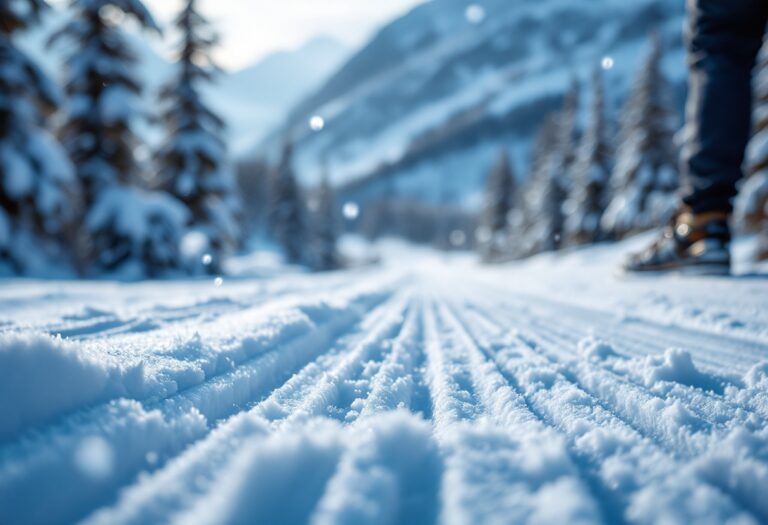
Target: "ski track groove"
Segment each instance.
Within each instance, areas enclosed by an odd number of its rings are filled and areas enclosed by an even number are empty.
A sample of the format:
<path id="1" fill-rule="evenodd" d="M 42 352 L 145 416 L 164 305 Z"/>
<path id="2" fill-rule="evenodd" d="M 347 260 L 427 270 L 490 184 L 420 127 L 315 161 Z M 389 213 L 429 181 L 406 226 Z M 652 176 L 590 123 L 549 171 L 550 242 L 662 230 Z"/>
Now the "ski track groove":
<path id="1" fill-rule="evenodd" d="M 173 306 L 161 304 L 138 308 L 127 315 L 93 306 L 101 303 L 101 296 L 83 294 L 84 301 L 80 312 L 70 312 L 54 322 L 25 325 L 25 329 L 29 329 L 73 340 L 83 340 L 107 338 L 129 332 L 148 332 L 167 328 L 172 324 L 191 319 L 197 319 L 208 323 L 228 314 L 237 313 L 258 308 L 268 303 L 302 294 L 311 289 L 315 294 L 318 290 L 318 283 L 309 282 L 273 290 L 261 285 L 257 290 L 236 294 L 232 297 L 225 297 L 223 290 L 221 295 L 205 299 L 189 297 L 185 303 Z M 354 280 L 353 285 L 349 285 L 349 279 L 335 278 L 322 285 L 319 290 L 329 289 L 352 288 L 358 281 Z M 30 303 L 49 298 L 72 299 L 67 294 L 46 294 L 29 298 Z M 0 299 L 0 311 L 4 308 L 4 301 Z M 23 306 L 16 303 L 15 308 Z M 0 333 L 4 332 L 0 324 Z"/>
<path id="2" fill-rule="evenodd" d="M 391 345 L 387 343 L 402 327 L 408 312 L 410 298 L 406 298 L 397 302 L 395 307 L 389 308 L 383 314 L 379 325 L 368 327 L 366 337 L 356 345 L 352 352 L 348 354 L 342 354 L 342 359 L 328 372 L 323 375 L 320 380 L 293 411 L 290 418 L 301 418 L 324 415 L 343 419 L 347 412 L 341 413 L 353 400 L 339 402 L 345 382 L 360 376 L 367 361 L 381 362 L 391 349 Z M 335 406 L 337 402 L 340 406 Z"/>
<path id="3" fill-rule="evenodd" d="M 578 475 L 578 468 L 568 457 L 555 453 L 557 464 L 550 473 L 534 475 L 526 472 L 525 460 L 516 456 L 517 452 L 536 442 L 559 448 L 559 437 L 527 404 L 476 346 L 457 320 L 450 321 L 444 305 L 437 306 L 437 300 L 433 300 L 427 324 L 428 342 L 435 341 L 442 352 L 432 351 L 438 368 L 447 368 L 438 356 L 452 354 L 453 367 L 468 366 L 469 370 L 463 372 L 469 376 L 479 413 L 470 418 L 485 432 L 478 435 L 475 429 L 462 424 L 465 415 L 455 409 L 445 396 L 435 396 L 435 414 L 446 414 L 435 419 L 436 433 L 446 451 L 448 466 L 453 455 L 453 468 L 446 473 L 446 490 L 442 515 L 445 523 L 501 523 L 530 520 L 546 510 L 536 500 L 535 495 L 547 483 L 565 483 L 581 494 L 577 515 L 586 523 L 601 521 L 598 503 Z M 483 460 L 472 454 L 479 449 L 493 452 L 501 462 L 512 461 L 511 470 L 521 472 L 518 476 L 501 475 L 497 477 L 478 476 L 475 469 L 487 468 Z M 438 392 L 452 392 L 460 403 L 465 401 L 465 397 L 452 381 L 456 374 L 444 374 L 434 371 L 432 388 Z M 472 502 L 475 497 L 485 501 L 480 510 Z M 454 449 L 456 442 L 465 445 Z"/>
<path id="4" fill-rule="evenodd" d="M 756 411 L 742 403 L 736 403 L 718 394 L 688 385 L 675 384 L 666 390 L 664 394 L 649 391 L 639 376 L 630 372 L 620 373 L 603 363 L 597 363 L 598 372 L 604 377 L 612 376 L 629 384 L 662 400 L 672 398 L 679 400 L 691 412 L 710 426 L 709 430 L 721 426 L 731 424 L 746 425 L 752 427 L 764 427 L 766 423 L 764 412 Z M 570 342 L 573 348 L 578 343 L 571 338 L 569 330 L 561 325 L 548 327 L 549 334 L 539 336 L 544 337 L 551 334 L 549 338 L 553 348 L 558 348 L 560 342 Z M 600 338 L 611 344 L 616 348 L 625 351 L 628 346 L 626 341 L 617 341 L 614 336 L 603 337 L 603 332 L 599 331 Z M 636 350 L 631 354 L 637 357 L 648 355 Z M 541 320 L 533 320 L 534 326 L 541 328 Z M 572 375 L 576 374 L 584 366 L 580 364 L 578 369 Z M 758 420 L 749 421 L 750 416 Z"/>
<path id="5" fill-rule="evenodd" d="M 315 360 L 307 364 L 280 387 L 271 391 L 268 397 L 218 425 L 214 431 L 154 473 L 149 481 L 139 481 L 123 490 L 125 494 L 114 509 L 102 509 L 92 517 L 90 523 L 140 523 L 168 519 L 167 515 L 154 514 L 152 509 L 162 507 L 157 500 L 181 514 L 186 507 L 176 487 L 168 493 L 165 487 L 175 487 L 181 482 L 189 492 L 203 497 L 213 489 L 220 469 L 229 465 L 238 454 L 237 450 L 243 443 L 266 436 L 265 430 L 255 422 L 271 421 L 270 432 L 278 432 L 282 426 L 290 427 L 291 423 L 322 414 L 338 393 L 339 384 L 357 372 L 355 365 L 376 351 L 377 346 L 391 336 L 401 323 L 403 309 L 407 307 L 408 298 L 395 297 L 371 312 L 358 327 L 358 331 L 345 334 L 330 351 L 318 355 Z M 118 519 L 119 513 L 126 513 L 131 519 Z M 215 454 L 212 464 L 209 454 Z M 193 458 L 184 464 L 187 457 Z"/>
<path id="6" fill-rule="evenodd" d="M 169 459 L 194 442 L 204 438 L 216 425 L 216 421 L 234 415 L 250 401 L 269 394 L 273 387 L 290 378 L 291 371 L 307 363 L 301 358 L 311 359 L 314 354 L 321 351 L 325 341 L 344 335 L 344 331 L 365 320 L 345 313 L 338 316 L 341 322 L 330 320 L 319 330 L 280 344 L 281 350 L 279 354 L 272 350 L 258 355 L 237 366 L 231 371 L 211 377 L 202 383 L 175 393 L 167 398 L 137 404 L 137 409 L 149 414 L 159 412 L 165 425 L 173 425 L 177 421 L 183 421 L 192 414 L 203 417 L 205 428 L 166 446 L 162 451 L 161 458 Z M 14 472 L 20 472 L 15 465 L 27 464 L 29 483 L 34 483 L 34 473 L 53 468 L 51 462 L 61 463 L 64 458 L 73 457 L 80 441 L 90 435 L 109 435 L 125 417 L 124 410 L 113 410 L 114 402 L 109 403 L 66 416 L 62 422 L 46 427 L 34 430 L 18 441 L 0 448 L 0 502 L 12 499 L 13 491 L 22 488 L 27 482 L 14 476 Z M 100 494 L 102 499 L 114 499 L 115 488 L 93 486 L 91 490 L 72 495 L 71 501 L 59 501 L 63 507 L 60 512 L 62 523 L 82 517 L 86 510 L 88 501 L 95 499 L 93 492 Z M 121 485 L 132 480 L 140 469 L 152 469 L 153 465 L 147 463 L 144 458 L 157 444 L 151 440 L 131 442 L 131 464 L 124 466 Z M 388 307 L 393 297 L 385 292 L 371 295 L 375 299 L 367 304 L 368 308 L 375 306 L 373 314 Z M 292 357 L 296 364 L 290 365 L 286 356 Z M 60 435 L 69 437 L 61 440 Z"/>
<path id="7" fill-rule="evenodd" d="M 548 340 L 546 346 L 548 354 L 554 353 L 565 358 L 577 358 L 576 352 L 565 352 L 564 348 L 575 348 L 580 339 L 591 334 L 613 345 L 616 350 L 634 357 L 642 357 L 662 352 L 673 345 L 668 342 L 656 340 L 645 341 L 632 336 L 620 338 L 612 326 L 591 323 L 588 329 L 569 318 L 561 319 L 554 316 L 544 317 L 523 313 L 518 310 L 503 309 L 515 319 L 525 318 L 525 322 L 517 322 L 517 326 L 526 326 L 525 332 L 537 334 L 530 337 Z M 638 376 L 627 373 L 621 374 L 602 363 L 591 364 L 595 371 L 610 382 L 612 375 L 614 381 L 633 386 L 645 396 L 652 396 L 662 400 L 673 398 L 679 400 L 683 406 L 712 428 L 728 425 L 739 424 L 757 428 L 765 425 L 766 421 L 765 411 L 757 410 L 743 403 L 737 403 L 718 394 L 686 385 L 674 384 L 663 395 L 649 390 Z M 584 363 L 578 363 L 575 369 L 569 372 L 573 379 L 582 383 Z M 728 378 L 722 377 L 723 381 L 732 385 Z M 486 309 L 485 316 L 494 317 Z M 738 351 L 732 348 L 731 353 Z M 701 452 L 695 449 L 693 453 Z"/>
<path id="8" fill-rule="evenodd" d="M 364 397 L 358 397 L 352 402 L 359 405 L 359 412 L 355 411 L 352 418 L 347 418 L 348 421 L 364 418 L 385 412 L 407 407 L 413 412 L 419 412 L 418 408 L 412 405 L 417 390 L 420 386 L 415 364 L 423 352 L 418 341 L 421 337 L 423 332 L 423 306 L 420 301 L 414 299 L 400 333 L 392 342 L 392 350 L 388 357 L 384 360 L 374 376 L 369 380 L 367 393 Z"/>
<path id="9" fill-rule="evenodd" d="M 294 305 L 314 328 L 277 336 L 255 355 L 244 351 L 226 368 L 206 369 L 202 381 L 155 398 L 109 401 L 63 414 L 56 421 L 26 430 L 16 442 L 0 443 L 0 524 L 15 495 L 34 490 L 46 506 L 30 505 L 24 523 L 34 525 L 55 512 L 56 522 L 89 525 L 139 525 L 157 523 L 226 525 L 246 521 L 275 522 L 268 505 L 276 499 L 293 502 L 280 522 L 311 525 L 401 523 L 405 525 L 541 522 L 562 522 L 546 496 L 551 487 L 566 487 L 575 500 L 561 502 L 571 523 L 719 522 L 768 523 L 768 506 L 748 492 L 768 467 L 768 448 L 725 476 L 713 476 L 698 460 L 717 451 L 735 430 L 742 439 L 764 440 L 768 410 L 751 396 L 730 395 L 745 387 L 740 377 L 717 373 L 724 365 L 743 374 L 746 363 L 768 358 L 768 344 L 734 335 L 635 318 L 499 288 L 480 278 L 447 282 L 442 275 L 397 274 L 371 288 L 360 287 L 368 271 L 272 289 L 265 288 L 173 306 L 140 307 L 126 316 L 93 308 L 35 328 L 86 344 L 125 344 L 132 335 L 172 328 L 182 334 L 185 324 L 235 324 L 274 303 Z M 79 444 L 90 436 L 100 436 L 121 453 L 116 476 L 102 487 L 81 477 L 82 485 L 63 487 L 45 479 L 76 469 L 71 463 Z M 723 386 L 710 390 L 671 381 L 649 387 L 639 368 L 643 360 L 674 347 L 690 350 L 697 365 Z M 589 359 L 576 349 L 586 336 L 607 342 L 617 354 L 609 358 Z M 317 312 L 313 299 L 342 293 L 354 308 Z M 400 440 L 403 431 L 406 449 L 419 451 L 410 460 L 392 461 Z M 211 329 L 214 341 L 228 343 L 218 325 Z M 303 495 L 293 499 L 296 485 Z"/>
<path id="10" fill-rule="evenodd" d="M 693 459 L 707 453 L 718 446 L 718 435 L 714 426 L 698 418 L 690 424 L 685 423 L 676 428 L 668 428 L 669 423 L 659 416 L 659 412 L 664 403 L 664 397 L 651 392 L 626 380 L 622 381 L 620 377 L 610 377 L 614 374 L 592 367 L 591 374 L 582 372 L 583 364 L 576 369 L 566 370 L 560 366 L 560 371 L 565 379 L 592 398 L 603 409 L 645 438 L 649 440 L 663 452 L 670 463 Z M 707 479 L 701 480 L 730 497 L 735 504 L 735 508 L 742 507 L 760 521 L 768 518 L 753 502 L 741 499 L 734 487 L 715 483 Z M 538 349 L 551 352 L 557 347 L 557 340 L 550 339 L 547 344 L 538 345 Z M 540 333 L 529 337 L 546 339 L 545 335 Z M 557 365 L 562 363 L 554 358 L 551 363 Z M 694 407 L 683 405 L 684 409 L 694 410 Z M 629 406 L 621 400 L 632 400 Z M 695 430 L 692 425 L 701 426 Z M 666 405 L 664 409 L 675 407 Z"/>
<path id="11" fill-rule="evenodd" d="M 649 321 L 634 321 L 627 326 L 625 322 L 618 323 L 616 319 L 593 311 L 588 316 L 572 314 L 576 311 L 582 314 L 586 310 L 563 303 L 556 303 L 548 299 L 542 300 L 547 304 L 558 304 L 568 310 L 569 315 L 565 316 L 551 311 L 547 313 L 538 312 L 534 314 L 531 310 L 536 307 L 536 300 L 529 297 L 524 305 L 516 304 L 512 307 L 510 295 L 504 295 L 505 301 L 497 302 L 496 309 L 500 307 L 516 319 L 525 318 L 527 323 L 535 324 L 538 329 L 533 331 L 546 337 L 548 333 L 556 332 L 563 342 L 569 343 L 562 346 L 574 348 L 580 339 L 589 335 L 594 335 L 611 344 L 619 351 L 633 357 L 641 357 L 661 353 L 669 348 L 677 347 L 694 350 L 696 361 L 708 364 L 708 368 L 716 370 L 722 368 L 722 362 L 735 355 L 740 355 L 745 344 L 752 348 L 756 357 L 768 357 L 768 345 L 751 341 L 746 341 L 716 333 L 701 333 L 672 326 L 665 327 Z M 683 402 L 691 402 L 690 395 L 703 396 L 723 408 L 736 408 L 743 412 L 754 414 L 764 423 L 768 416 L 768 410 L 735 401 L 681 384 L 667 393 Z M 696 404 L 689 406 L 698 416 L 715 426 L 722 423 L 718 418 Z M 656 337 L 651 337 L 639 327 L 641 323 L 659 331 Z M 720 359 L 714 361 L 699 354 L 702 347 Z M 731 377 L 718 376 L 725 386 L 734 386 Z M 646 388 L 636 377 L 620 376 L 633 382 L 641 388 Z M 501 294 L 496 290 L 484 290 L 482 294 L 491 296 Z M 677 330 L 683 330 L 687 338 L 674 338 Z M 724 414 L 731 412 L 734 417 L 742 416 L 739 412 L 720 410 Z M 615 374 L 615 370 L 606 369 L 607 373 Z M 519 321 L 518 325 L 526 324 Z"/>
<path id="12" fill-rule="evenodd" d="M 510 376 L 498 362 L 484 347 L 478 340 L 466 321 L 461 319 L 460 315 L 456 312 L 456 307 L 445 300 L 445 309 L 449 311 L 453 321 L 463 333 L 463 337 L 492 365 L 495 371 L 514 392 L 517 397 L 523 402 L 527 411 L 538 421 L 562 435 L 563 429 L 524 394 L 516 378 Z M 620 524 L 625 523 L 620 511 L 614 503 L 621 500 L 618 494 L 605 485 L 596 474 L 597 463 L 590 461 L 585 467 L 584 462 L 585 456 L 570 448 L 569 454 L 574 465 L 578 471 L 579 477 L 585 481 L 596 505 L 599 509 L 602 520 L 607 523 Z M 483 319 L 488 324 L 493 324 L 489 319 Z M 611 498 L 605 498 L 609 494 Z"/>
<path id="13" fill-rule="evenodd" d="M 765 343 L 716 331 L 662 323 L 650 319 L 620 316 L 603 311 L 574 305 L 552 299 L 521 294 L 510 293 L 503 295 L 502 306 L 506 303 L 521 309 L 537 310 L 534 314 L 540 318 L 563 319 L 572 323 L 579 319 L 579 325 L 598 327 L 603 331 L 615 334 L 622 340 L 626 331 L 644 345 L 661 350 L 671 347 L 696 347 L 698 360 L 718 369 L 726 362 L 742 369 L 742 362 L 752 362 L 768 358 L 768 347 Z M 486 286 L 483 290 L 483 295 L 500 297 L 503 292 Z M 738 352 L 727 351 L 723 348 L 729 349 L 738 348 Z"/>
<path id="14" fill-rule="evenodd" d="M 584 384 L 578 374 L 568 373 L 562 362 L 550 355 L 537 353 L 537 351 L 553 352 L 559 355 L 574 358 L 574 354 L 563 351 L 558 338 L 550 337 L 547 344 L 532 346 L 530 342 L 540 338 L 549 339 L 546 332 L 519 328 L 520 333 L 525 335 L 515 348 L 527 353 L 527 365 L 538 362 L 547 367 L 555 367 L 554 373 L 592 399 L 598 408 L 605 411 L 607 415 L 643 439 L 648 440 L 664 457 L 659 460 L 668 464 L 674 464 L 682 457 L 692 458 L 717 446 L 716 437 L 704 431 L 693 433 L 682 427 L 683 436 L 678 435 L 670 436 L 659 420 L 657 411 L 650 412 L 640 419 L 635 414 L 642 413 L 647 403 L 637 403 L 629 410 L 623 408 L 617 397 L 606 399 L 606 392 L 616 396 L 616 391 L 622 391 L 622 386 L 630 386 L 630 391 L 625 393 L 627 399 L 634 397 L 662 400 L 618 376 L 613 377 L 606 373 L 601 377 L 607 381 L 594 381 L 600 387 L 600 392 Z M 730 498 L 733 503 L 733 513 L 741 508 L 750 513 L 752 518 L 758 521 L 767 519 L 764 511 L 754 502 L 741 499 L 733 487 L 722 483 L 717 484 L 703 478 L 702 482 Z M 591 462 L 596 465 L 602 464 L 606 458 L 595 457 Z M 565 430 L 573 430 L 562 424 L 558 425 L 555 417 L 551 422 Z M 497 320 L 497 331 L 501 333 L 503 325 Z M 488 319 L 498 317 L 499 314 L 489 314 Z M 593 372 L 607 372 L 593 367 Z M 570 435 L 574 435 L 578 432 L 565 432 Z M 603 421 L 604 426 L 610 422 Z M 554 409 L 559 406 L 555 402 Z"/>

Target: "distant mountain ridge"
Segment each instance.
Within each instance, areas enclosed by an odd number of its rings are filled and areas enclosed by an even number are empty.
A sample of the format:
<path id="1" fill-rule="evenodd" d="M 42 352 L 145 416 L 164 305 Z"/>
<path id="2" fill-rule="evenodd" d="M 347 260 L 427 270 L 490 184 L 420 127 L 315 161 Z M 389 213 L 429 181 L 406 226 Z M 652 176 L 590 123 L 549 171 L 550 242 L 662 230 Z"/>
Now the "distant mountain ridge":
<path id="1" fill-rule="evenodd" d="M 208 92 L 211 102 L 227 119 L 230 129 L 231 150 L 236 154 L 246 151 L 260 141 L 266 133 L 284 119 L 291 108 L 332 74 L 349 54 L 349 49 L 343 44 L 329 37 L 315 37 L 296 50 L 275 52 L 249 67 L 222 76 Z"/>
<path id="2" fill-rule="evenodd" d="M 518 172 L 525 167 L 529 140 L 547 112 L 556 109 L 572 77 L 586 81 L 605 55 L 611 56 L 616 66 L 605 73 L 610 105 L 615 112 L 646 53 L 649 32 L 659 31 L 665 48 L 665 73 L 675 82 L 678 102 L 684 89 L 685 67 L 681 33 L 685 5 L 664 0 L 591 0 L 585 4 L 562 0 L 484 0 L 472 5 L 485 17 L 468 16 L 466 0 L 435 0 L 422 4 L 382 29 L 364 48 L 350 58 L 325 84 L 295 107 L 286 123 L 275 130 L 253 154 L 271 154 L 285 135 L 296 140 L 296 166 L 307 184 L 317 182 L 321 157 L 330 159 L 335 182 L 343 187 L 346 196 L 363 202 L 383 193 L 396 193 L 429 201 L 448 201 L 468 206 L 477 205 L 487 168 L 502 146 L 511 152 Z M 316 134 L 305 124 L 313 114 L 325 118 L 325 130 Z M 588 82 L 582 83 L 586 97 Z"/>

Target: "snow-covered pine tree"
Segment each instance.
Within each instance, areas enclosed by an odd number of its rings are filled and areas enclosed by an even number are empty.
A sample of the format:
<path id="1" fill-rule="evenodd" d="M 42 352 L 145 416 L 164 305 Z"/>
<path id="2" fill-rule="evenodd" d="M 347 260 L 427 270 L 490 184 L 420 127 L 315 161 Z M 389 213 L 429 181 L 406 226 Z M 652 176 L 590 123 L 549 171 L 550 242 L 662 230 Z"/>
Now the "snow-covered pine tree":
<path id="1" fill-rule="evenodd" d="M 529 197 L 532 212 L 531 221 L 528 232 L 530 252 L 535 253 L 558 250 L 562 246 L 565 220 L 563 205 L 567 197 L 570 186 L 570 173 L 576 154 L 576 120 L 578 111 L 580 87 L 578 81 L 574 79 L 569 90 L 566 94 L 562 110 L 552 118 L 551 122 L 546 122 L 539 140 L 550 140 L 549 151 L 545 144 L 538 145 L 545 153 L 542 158 L 537 160 L 537 169 L 532 180 Z"/>
<path id="2" fill-rule="evenodd" d="M 224 123 L 202 100 L 199 86 L 213 81 L 219 70 L 212 60 L 210 54 L 212 47 L 218 43 L 218 37 L 198 9 L 198 0 L 187 0 L 175 23 L 181 35 L 179 54 L 178 73 L 161 91 L 160 101 L 165 110 L 162 119 L 168 134 L 168 139 L 157 154 L 157 181 L 160 187 L 185 204 L 191 210 L 191 229 L 204 235 L 207 240 L 205 250 L 211 257 L 212 262 L 204 267 L 211 273 L 219 273 L 222 256 L 237 244 L 240 233 L 236 217 L 239 207 L 235 190 L 234 172 L 228 162 L 225 143 L 223 139 Z"/>
<path id="3" fill-rule="evenodd" d="M 746 233 L 759 233 L 758 247 L 755 255 L 759 259 L 768 259 L 768 46 L 764 46 L 761 55 L 755 86 L 755 108 L 754 113 L 755 133 L 749 145 L 747 159 L 748 175 L 735 202 L 735 220 L 739 228 Z"/>
<path id="4" fill-rule="evenodd" d="M 600 221 L 608 200 L 608 187 L 610 180 L 612 165 L 612 152 L 607 133 L 603 82 L 601 70 L 597 67 L 593 74 L 593 95 L 591 113 L 588 127 L 582 138 L 577 151 L 576 159 L 571 170 L 572 187 L 565 208 L 566 222 L 565 226 L 566 236 L 565 243 L 573 245 L 591 243 L 600 240 L 602 236 Z"/>
<path id="5" fill-rule="evenodd" d="M 309 261 L 313 270 L 321 272 L 334 270 L 340 267 L 341 262 L 337 247 L 338 235 L 338 219 L 334 192 L 330 183 L 327 165 L 325 165 L 323 171 L 321 182 L 313 199 L 313 205 L 311 206 L 312 218 L 309 230 L 310 237 L 309 250 Z"/>
<path id="6" fill-rule="evenodd" d="M 487 177 L 485 200 L 481 224 L 477 235 L 482 257 L 485 262 L 494 262 L 510 256 L 510 235 L 509 220 L 515 200 L 515 181 L 509 157 L 506 151 L 502 151 Z"/>
<path id="7" fill-rule="evenodd" d="M 555 113 L 547 116 L 537 133 L 531 150 L 529 173 L 521 193 L 524 197 L 518 205 L 522 213 L 521 232 L 518 244 L 512 247 L 514 256 L 525 257 L 538 253 L 540 243 L 539 238 L 541 234 L 539 223 L 540 218 L 545 179 L 550 172 L 550 166 L 558 133 L 558 121 Z"/>
<path id="8" fill-rule="evenodd" d="M 15 35 L 38 22 L 41 12 L 48 7 L 44 0 L 5 0 L 0 5 L 0 264 L 18 273 L 38 273 L 46 271 L 47 262 L 54 262 L 59 269 L 66 259 L 65 252 L 66 239 L 75 218 L 75 201 L 77 187 L 72 167 L 63 149 L 46 130 L 47 119 L 61 102 L 59 90 L 32 60 L 15 45 Z"/>
<path id="9" fill-rule="evenodd" d="M 279 164 L 272 178 L 272 197 L 270 217 L 271 232 L 274 238 L 283 250 L 287 262 L 293 264 L 302 264 L 307 262 L 307 231 L 302 193 L 292 166 L 293 147 L 291 141 L 286 141 L 283 147 Z"/>
<path id="10" fill-rule="evenodd" d="M 90 271 L 126 272 L 132 275 L 156 275 L 179 265 L 178 246 L 186 218 L 186 210 L 170 196 L 145 190 L 142 169 L 134 154 L 140 142 L 131 127 L 142 114 L 140 103 L 141 86 L 134 68 L 136 58 L 129 48 L 119 27 L 125 16 L 134 18 L 142 28 L 159 32 L 159 28 L 141 0 L 72 0 L 71 7 L 74 15 L 71 21 L 50 39 L 52 43 L 68 44 L 69 55 L 66 61 L 66 91 L 69 98 L 69 116 L 63 130 L 63 141 L 75 165 L 76 173 L 84 188 L 85 214 L 79 251 L 85 254 L 84 266 Z"/>
<path id="11" fill-rule="evenodd" d="M 576 159 L 578 142 L 577 123 L 579 108 L 581 87 L 578 79 L 574 76 L 565 97 L 562 109 L 558 116 L 558 129 L 551 167 L 554 171 L 553 176 L 558 180 L 565 191 L 569 190 L 572 183 L 570 175 L 570 171 Z"/>
<path id="12" fill-rule="evenodd" d="M 615 163 L 611 177 L 611 190 L 612 198 L 602 218 L 602 228 L 614 236 L 620 238 L 632 233 L 664 224 L 674 214 L 677 204 L 676 192 L 678 187 L 677 154 L 674 144 L 675 116 L 669 101 L 670 86 L 661 69 L 662 51 L 661 41 L 657 35 L 653 35 L 650 53 L 639 74 L 623 110 Z"/>

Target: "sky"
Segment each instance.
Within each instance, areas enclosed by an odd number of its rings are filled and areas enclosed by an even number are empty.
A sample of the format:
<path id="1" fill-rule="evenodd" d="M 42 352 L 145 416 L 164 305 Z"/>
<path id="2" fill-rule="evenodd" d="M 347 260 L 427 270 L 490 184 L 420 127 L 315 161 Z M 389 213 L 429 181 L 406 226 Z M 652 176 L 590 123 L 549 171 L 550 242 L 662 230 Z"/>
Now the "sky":
<path id="1" fill-rule="evenodd" d="M 222 37 L 222 46 L 216 54 L 219 63 L 226 69 L 235 70 L 251 64 L 266 55 L 276 51 L 294 49 L 316 36 L 325 35 L 333 37 L 351 46 L 359 46 L 378 28 L 393 18 L 425 0 L 200 0 L 201 9 L 216 25 Z M 183 0 L 143 0 L 160 22 L 164 24 L 173 19 Z"/>

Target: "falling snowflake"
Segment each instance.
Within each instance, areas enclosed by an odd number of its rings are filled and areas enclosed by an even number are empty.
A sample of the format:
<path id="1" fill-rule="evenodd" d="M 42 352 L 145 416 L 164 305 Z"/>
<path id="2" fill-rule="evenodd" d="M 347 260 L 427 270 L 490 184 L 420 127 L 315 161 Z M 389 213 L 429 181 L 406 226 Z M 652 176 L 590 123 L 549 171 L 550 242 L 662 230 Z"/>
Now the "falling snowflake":
<path id="1" fill-rule="evenodd" d="M 486 244 L 491 240 L 492 234 L 491 229 L 485 226 L 480 226 L 475 232 L 475 238 L 479 244 Z"/>
<path id="2" fill-rule="evenodd" d="M 471 4 L 466 8 L 465 15 L 466 19 L 472 24 L 478 24 L 482 23 L 485 19 L 486 15 L 485 9 L 481 5 L 477 4 Z"/>
<path id="3" fill-rule="evenodd" d="M 461 247 L 465 245 L 466 241 L 466 235 L 464 231 L 456 229 L 458 230 L 454 230 L 450 233 L 449 240 L 452 246 L 457 247 Z"/>
<path id="4" fill-rule="evenodd" d="M 601 66 L 603 70 L 609 70 L 613 68 L 615 64 L 615 62 L 613 58 L 609 56 L 604 56 L 601 62 Z"/>
<path id="5" fill-rule="evenodd" d="M 347 220 L 354 220 L 358 218 L 360 211 L 358 204 L 353 202 L 348 202 L 344 204 L 342 212 L 344 216 Z"/>
<path id="6" fill-rule="evenodd" d="M 316 115 L 311 117 L 309 121 L 309 125 L 312 130 L 316 132 L 321 131 L 325 126 L 325 120 L 320 116 Z"/>
<path id="7" fill-rule="evenodd" d="M 204 266 L 208 266 L 212 264 L 213 259 L 211 254 L 206 253 L 202 256 L 201 261 Z"/>
<path id="8" fill-rule="evenodd" d="M 320 202 L 318 198 L 317 197 L 313 197 L 308 200 L 307 205 L 308 208 L 310 212 L 315 213 L 319 211 L 320 207 Z"/>
<path id="9" fill-rule="evenodd" d="M 112 447 L 104 438 L 97 436 L 91 436 L 83 439 L 76 448 L 74 458 L 74 462 L 81 472 L 88 477 L 94 479 L 103 479 L 108 477 L 112 474 L 114 463 L 114 453 Z"/>
<path id="10" fill-rule="evenodd" d="M 208 248 L 209 241 L 206 235 L 198 231 L 190 231 L 182 237 L 180 248 L 183 255 L 191 259 L 199 257 Z"/>
<path id="11" fill-rule="evenodd" d="M 216 277 L 214 280 L 214 284 L 217 288 L 218 287 L 222 286 L 223 282 L 223 278 L 221 277 Z"/>

